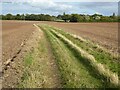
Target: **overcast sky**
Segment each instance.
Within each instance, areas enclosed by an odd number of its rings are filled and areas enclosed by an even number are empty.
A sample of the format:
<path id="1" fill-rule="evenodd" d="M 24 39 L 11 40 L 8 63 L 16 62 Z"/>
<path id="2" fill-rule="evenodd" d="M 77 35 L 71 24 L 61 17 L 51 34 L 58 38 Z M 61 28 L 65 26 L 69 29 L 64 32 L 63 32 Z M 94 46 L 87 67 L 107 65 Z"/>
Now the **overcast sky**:
<path id="1" fill-rule="evenodd" d="M 112 15 L 113 12 L 117 14 L 118 12 L 118 3 L 117 1 L 119 0 L 103 0 L 108 2 L 97 2 L 100 0 L 87 0 L 88 1 L 86 2 L 82 2 L 82 0 L 76 0 L 72 1 L 74 0 L 61 0 L 63 1 L 57 0 L 0 0 L 0 2 L 2 5 L 2 14 L 12 13 L 13 14 L 17 14 L 17 13 L 21 14 L 25 13 L 24 14 L 28 13 L 31 14 L 31 13 L 38 14 L 42 14 L 40 13 L 54 15 L 63 14 L 63 12 L 65 12 L 69 14 L 73 13 L 84 14 L 92 14 L 97 13 L 105 15 Z M 83 0 L 83 1 L 87 1 L 85 0 Z"/>

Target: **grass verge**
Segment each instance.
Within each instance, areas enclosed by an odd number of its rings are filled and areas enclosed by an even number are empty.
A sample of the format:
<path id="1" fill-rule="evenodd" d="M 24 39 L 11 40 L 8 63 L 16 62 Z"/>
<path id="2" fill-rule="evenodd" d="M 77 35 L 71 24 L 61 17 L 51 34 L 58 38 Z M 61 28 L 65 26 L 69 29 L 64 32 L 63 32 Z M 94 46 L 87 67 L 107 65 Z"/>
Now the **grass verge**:
<path id="1" fill-rule="evenodd" d="M 33 63 L 34 57 L 33 52 L 32 52 L 28 54 L 27 54 L 24 59 L 24 67 L 23 74 L 21 78 L 21 82 L 19 83 L 18 88 L 25 88 L 25 86 L 26 82 L 24 81 L 28 80 L 29 76 L 30 76 L 30 72 L 29 69 L 32 63 Z"/>
<path id="2" fill-rule="evenodd" d="M 94 87 L 92 88 L 99 87 L 113 87 L 109 80 L 107 80 L 107 78 L 103 76 L 102 76 L 98 73 L 87 60 L 78 54 L 75 49 L 62 40 L 61 39 L 60 37 L 55 34 L 56 33 L 51 32 L 51 28 L 50 28 L 46 26 L 41 26 L 41 27 L 46 34 L 51 44 L 53 52 L 55 56 L 58 63 L 59 69 L 61 73 L 61 77 L 64 83 L 63 84 L 64 87 L 75 87 L 73 88 L 78 87 L 76 88 L 81 87 L 79 88 L 85 87 L 89 87 L 87 88 Z M 91 71 L 92 70 L 94 71 Z"/>
<path id="3" fill-rule="evenodd" d="M 95 58 L 99 63 L 103 64 L 109 68 L 112 72 L 118 73 L 120 71 L 120 67 L 119 69 L 118 67 L 120 64 L 118 60 L 118 57 L 115 56 L 110 54 L 110 53 L 107 52 L 100 48 L 96 45 L 93 43 L 89 41 L 83 40 L 76 36 L 76 37 L 68 33 L 67 33 L 60 29 L 58 29 L 54 27 L 48 26 L 49 28 L 54 30 L 58 32 L 63 35 L 70 40 L 75 44 L 80 47 L 87 52 L 95 57 Z"/>
<path id="4" fill-rule="evenodd" d="M 24 59 L 24 72 L 22 77 L 21 80 L 20 84 L 17 86 L 20 88 L 56 88 L 61 86 L 60 83 L 59 77 L 59 73 L 57 69 L 56 63 L 54 62 L 54 58 L 51 52 L 49 47 L 49 43 L 45 37 L 42 31 L 41 31 L 36 34 L 41 36 L 35 36 L 36 37 L 38 38 L 35 38 L 34 39 L 33 41 L 32 39 L 32 45 L 34 41 L 34 46 L 32 47 L 32 51 L 30 51 L 30 52 Z M 40 37 L 39 40 L 38 37 Z"/>

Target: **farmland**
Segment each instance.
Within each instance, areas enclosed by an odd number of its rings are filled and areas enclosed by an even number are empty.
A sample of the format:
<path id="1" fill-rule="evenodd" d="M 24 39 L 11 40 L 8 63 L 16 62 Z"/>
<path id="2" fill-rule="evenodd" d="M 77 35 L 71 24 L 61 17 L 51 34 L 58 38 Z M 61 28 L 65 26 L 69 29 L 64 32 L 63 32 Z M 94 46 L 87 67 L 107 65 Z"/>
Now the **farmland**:
<path id="1" fill-rule="evenodd" d="M 60 28 L 66 31 L 67 32 L 72 33 L 79 36 L 86 38 L 84 39 L 93 40 L 91 41 L 96 42 L 102 46 L 112 51 L 113 52 L 117 52 L 118 42 L 118 23 L 56 23 L 50 22 L 52 23 L 47 22 L 49 23 L 46 23 L 56 27 Z"/>
<path id="2" fill-rule="evenodd" d="M 31 34 L 33 32 L 34 28 L 32 25 L 32 23 L 27 22 L 29 23 L 22 22 L 24 23 L 22 23 L 18 21 L 14 22 L 15 21 L 3 21 L 2 24 L 3 33 L 2 31 L 3 44 L 2 47 L 3 45 L 3 60 L 5 60 L 9 58 L 15 54 L 18 48 L 19 51 L 20 46 L 22 43 L 23 42 L 28 38 L 29 34 Z M 9 53 L 10 52 L 12 53 Z"/>
<path id="3" fill-rule="evenodd" d="M 119 82 L 118 73 L 119 69 L 118 66 L 119 64 L 117 54 L 118 35 L 117 37 L 118 31 L 118 27 L 117 23 L 71 23 L 49 22 L 45 22 L 25 21 L 2 21 L 2 34 L 3 42 L 2 47 L 3 51 L 2 55 L 3 67 L 3 87 L 11 87 L 34 88 L 38 87 L 47 88 L 55 88 L 59 87 L 70 88 L 95 88 L 114 87 L 118 87 L 118 80 Z"/>

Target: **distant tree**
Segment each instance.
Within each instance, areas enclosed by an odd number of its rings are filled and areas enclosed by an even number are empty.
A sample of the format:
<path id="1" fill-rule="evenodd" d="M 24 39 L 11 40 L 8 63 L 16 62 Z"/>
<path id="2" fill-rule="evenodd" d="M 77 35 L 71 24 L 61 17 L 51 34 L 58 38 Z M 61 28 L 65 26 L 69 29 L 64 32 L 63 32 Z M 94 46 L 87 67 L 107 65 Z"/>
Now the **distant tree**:
<path id="1" fill-rule="evenodd" d="M 112 16 L 115 17 L 116 16 L 114 12 Z"/>
<path id="2" fill-rule="evenodd" d="M 62 15 L 58 15 L 57 17 L 58 19 L 62 19 Z"/>
<path id="3" fill-rule="evenodd" d="M 64 11 L 63 16 L 66 15 Z"/>
<path id="4" fill-rule="evenodd" d="M 68 19 L 69 21 L 71 17 L 71 15 L 67 14 L 65 14 L 65 11 L 61 17 L 63 21 L 64 20 L 66 23 Z"/>
<path id="5" fill-rule="evenodd" d="M 21 16 L 21 20 L 25 20 L 25 15 L 23 13 Z"/>
<path id="6" fill-rule="evenodd" d="M 78 14 L 72 14 L 70 20 L 72 22 L 79 22 L 81 18 L 80 17 Z"/>
<path id="7" fill-rule="evenodd" d="M 115 13 L 112 14 L 114 15 L 109 16 L 105 16 L 98 14 L 91 15 L 77 14 L 65 14 L 65 13 L 64 11 L 63 15 L 58 15 L 57 17 L 55 16 L 51 16 L 47 14 L 46 15 L 44 14 L 29 14 L 23 15 L 25 14 L 20 15 L 20 14 L 15 15 L 9 14 L 4 15 L 0 15 L 0 19 L 5 20 L 27 20 L 42 21 L 61 21 L 64 22 L 62 21 L 68 22 L 66 21 L 75 22 L 99 22 L 97 21 L 104 22 L 118 22 L 119 21 L 120 23 L 120 16 L 115 15 Z"/>
<path id="8" fill-rule="evenodd" d="M 120 16 L 118 16 L 118 22 L 120 22 Z"/>
<path id="9" fill-rule="evenodd" d="M 103 15 L 97 14 L 92 15 L 92 19 L 91 17 L 92 21 L 100 21 L 102 16 Z"/>
<path id="10" fill-rule="evenodd" d="M 1 15 L 1 19 L 3 20 L 7 20 L 5 15 Z"/>
<path id="11" fill-rule="evenodd" d="M 51 16 L 47 14 L 46 16 L 45 14 L 45 21 L 51 21 L 52 19 L 52 17 Z"/>
<path id="12" fill-rule="evenodd" d="M 6 17 L 7 20 L 12 20 L 13 18 L 12 14 L 7 14 Z"/>
<path id="13" fill-rule="evenodd" d="M 15 17 L 16 20 L 21 20 L 22 19 L 20 14 L 17 14 Z"/>
<path id="14" fill-rule="evenodd" d="M 54 21 L 58 20 L 57 19 L 57 17 L 56 16 L 52 16 L 51 20 Z"/>
<path id="15" fill-rule="evenodd" d="M 104 21 L 102 22 L 107 21 L 111 21 L 109 17 L 107 16 L 102 16 L 100 20 L 100 21 Z"/>
<path id="16" fill-rule="evenodd" d="M 0 15 L 0 20 L 2 20 L 2 15 Z"/>
<path id="17" fill-rule="evenodd" d="M 26 14 L 25 16 L 25 20 L 29 20 L 30 19 L 29 14 Z"/>
<path id="18" fill-rule="evenodd" d="M 90 16 L 89 15 L 85 15 L 84 17 L 84 21 L 87 21 L 85 22 L 90 21 Z"/>

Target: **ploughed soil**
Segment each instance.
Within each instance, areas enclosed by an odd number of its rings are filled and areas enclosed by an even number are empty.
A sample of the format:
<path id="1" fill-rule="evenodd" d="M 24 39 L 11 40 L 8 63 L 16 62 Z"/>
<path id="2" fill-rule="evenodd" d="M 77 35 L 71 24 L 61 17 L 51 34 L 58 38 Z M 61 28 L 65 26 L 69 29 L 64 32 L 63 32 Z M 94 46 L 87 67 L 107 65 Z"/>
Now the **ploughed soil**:
<path id="1" fill-rule="evenodd" d="M 27 39 L 34 30 L 33 24 L 36 23 L 48 24 L 62 29 L 66 31 L 80 36 L 98 43 L 99 44 L 112 51 L 113 52 L 117 52 L 118 44 L 118 23 L 68 23 L 52 22 L 44 22 L 28 21 L 2 21 L 2 36 L 3 44 L 2 42 L 3 56 L 3 61 L 5 61 L 7 60 L 15 54 L 16 54 L 17 50 L 19 50 L 21 44 L 27 40 Z"/>
<path id="2" fill-rule="evenodd" d="M 2 21 L 2 58 L 3 62 L 4 62 L 16 55 L 16 54 L 21 48 L 21 44 L 25 43 L 28 38 L 33 31 L 34 31 L 35 27 L 33 26 L 33 22 L 15 21 Z"/>
<path id="3" fill-rule="evenodd" d="M 30 37 L 36 29 L 37 28 L 32 25 L 38 23 L 44 24 L 48 24 L 62 29 L 68 32 L 78 35 L 87 39 L 89 39 L 99 44 L 112 51 L 113 52 L 117 52 L 118 42 L 118 24 L 116 23 L 69 23 L 51 22 L 46 22 L 28 21 L 2 21 L 2 58 L 3 66 L 9 59 L 14 58 L 15 62 L 13 60 L 12 65 L 11 65 L 7 68 L 10 70 L 6 71 L 5 72 L 5 78 L 3 83 L 6 83 L 2 86 L 7 87 L 13 87 L 10 85 L 14 85 L 18 83 L 19 75 L 22 74 L 22 69 L 24 68 L 22 65 L 22 61 L 24 57 L 25 54 L 28 50 L 25 49 L 26 46 L 27 49 L 26 43 L 30 38 Z M 22 51 L 23 46 L 24 48 Z M 7 83 L 4 82 L 8 81 L 7 82 Z M 13 75 L 14 75 L 16 76 L 12 76 Z M 12 77 L 10 78 L 11 75 Z M 32 45 L 31 47 L 33 47 Z M 25 47 L 24 46 L 25 44 Z M 11 83 L 13 84 L 10 84 Z"/>
<path id="4" fill-rule="evenodd" d="M 17 82 L 19 78 L 22 73 L 23 66 L 22 65 L 23 59 L 25 55 L 25 53 L 29 50 L 22 50 L 23 46 L 25 46 L 26 42 L 30 37 L 33 33 L 35 29 L 34 25 L 33 27 L 33 22 L 29 22 L 15 21 L 2 21 L 2 59 L 3 75 L 3 81 L 2 86 L 5 87 L 13 87 L 10 85 L 14 85 L 18 83 Z"/>
<path id="5" fill-rule="evenodd" d="M 24 60 L 26 56 L 27 55 L 31 52 L 33 52 L 36 48 L 37 50 L 37 45 L 41 40 L 43 36 L 40 36 L 44 34 L 38 30 L 33 24 L 37 23 L 39 22 L 23 21 L 2 21 L 2 37 L 3 41 L 2 46 L 3 51 L 2 56 L 3 68 L 2 75 L 3 73 L 2 82 L 2 87 L 5 88 L 12 88 L 19 87 L 20 82 L 21 84 L 21 79 L 24 75 L 25 68 L 24 63 L 25 62 Z M 36 64 L 42 67 L 38 68 L 34 68 L 37 69 L 33 72 L 37 73 L 40 68 L 41 70 L 38 74 L 38 78 L 39 76 L 43 79 L 46 79 L 41 77 L 45 77 L 50 78 L 46 80 L 46 83 L 41 80 L 38 80 L 38 84 L 39 83 L 37 87 L 41 87 L 45 86 L 42 84 L 46 84 L 46 87 L 59 87 L 60 85 L 59 76 L 57 72 L 58 72 L 56 64 L 52 58 L 51 60 L 52 56 L 50 52 L 50 50 L 46 50 L 48 51 L 49 55 L 44 56 L 40 55 L 42 56 L 38 56 L 43 58 L 38 58 L 38 61 L 43 63 L 41 66 L 41 63 L 38 63 Z M 34 84 L 32 83 L 35 83 L 35 81 L 31 81 L 33 82 L 28 82 L 27 85 L 32 84 L 34 86 L 26 86 L 29 87 L 33 87 L 35 88 Z M 44 66 L 48 67 L 47 70 L 41 69 Z M 38 57 L 36 56 L 34 59 L 35 59 Z M 46 43 L 47 47 L 49 47 L 49 46 L 47 45 Z M 43 41 L 45 41 L 44 38 Z M 34 73 L 30 73 L 32 74 L 34 74 Z M 33 68 L 35 67 L 34 65 Z M 48 49 L 50 48 L 46 48 Z M 9 65 L 8 63 L 9 61 Z M 35 85 L 37 85 L 36 83 Z M 38 55 L 38 52 L 37 53 Z M 45 57 L 47 58 L 44 58 Z M 31 72 L 32 70 L 31 71 L 29 70 Z M 36 79 L 37 81 L 37 78 Z"/>
<path id="6" fill-rule="evenodd" d="M 80 36 L 85 38 L 86 39 L 92 40 L 92 41 L 97 43 L 108 49 L 113 52 L 118 52 L 118 23 L 68 23 L 52 22 L 46 22 L 50 25 L 52 25 L 65 30 L 66 31 Z"/>

